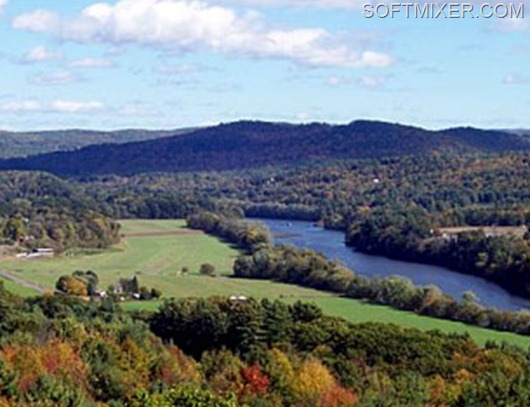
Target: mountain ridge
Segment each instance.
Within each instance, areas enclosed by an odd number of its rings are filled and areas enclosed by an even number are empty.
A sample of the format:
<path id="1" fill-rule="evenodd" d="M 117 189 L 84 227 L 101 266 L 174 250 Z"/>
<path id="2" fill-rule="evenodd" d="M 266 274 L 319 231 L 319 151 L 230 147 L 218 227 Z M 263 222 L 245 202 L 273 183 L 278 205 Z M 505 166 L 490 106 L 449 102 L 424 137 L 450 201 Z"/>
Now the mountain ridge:
<path id="1" fill-rule="evenodd" d="M 530 139 L 519 135 L 495 130 L 485 130 L 469 127 L 459 127 L 442 130 L 428 130 L 418 127 L 379 121 L 360 120 L 342 125 L 320 123 L 298 124 L 252 121 L 238 121 L 195 130 L 183 134 L 156 139 L 118 144 L 103 144 L 93 145 L 66 152 L 56 152 L 19 159 L 0 160 L 0 170 L 37 170 L 50 172 L 58 175 L 77 176 L 100 174 L 118 174 L 125 175 L 147 172 L 172 172 L 217 171 L 253 168 L 275 165 L 287 165 L 309 163 L 314 161 L 365 158 L 378 158 L 394 156 L 422 154 L 440 151 L 461 153 L 530 150 Z"/>
<path id="2" fill-rule="evenodd" d="M 4 130 L 0 130 L 0 159 L 19 158 L 59 151 L 70 151 L 91 145 L 113 143 L 123 143 L 156 139 L 186 133 L 186 132 L 196 130 L 196 128 L 187 128 L 170 130 L 128 129 L 124 129 L 109 131 L 71 128 L 73 129 L 69 129 L 34 131 L 23 131 L 17 132 Z"/>

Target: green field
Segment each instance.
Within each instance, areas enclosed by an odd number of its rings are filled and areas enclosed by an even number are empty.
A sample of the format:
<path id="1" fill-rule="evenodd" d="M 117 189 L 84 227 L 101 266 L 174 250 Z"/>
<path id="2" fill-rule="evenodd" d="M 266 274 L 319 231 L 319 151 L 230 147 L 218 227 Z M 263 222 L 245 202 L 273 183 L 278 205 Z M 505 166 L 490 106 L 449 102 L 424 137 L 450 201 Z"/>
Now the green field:
<path id="1" fill-rule="evenodd" d="M 479 343 L 483 344 L 488 340 L 503 341 L 525 347 L 530 347 L 530 337 L 493 331 L 449 321 L 430 318 L 381 306 L 366 304 L 356 300 L 335 297 L 330 294 L 295 286 L 265 281 L 235 279 L 230 277 L 234 258 L 238 255 L 237 251 L 215 238 L 199 232 L 191 232 L 184 227 L 184 221 L 122 220 L 122 231 L 125 236 L 117 247 L 103 253 L 88 255 L 68 256 L 52 259 L 28 260 L 0 260 L 0 269 L 16 276 L 52 289 L 58 277 L 76 270 L 95 270 L 100 277 L 102 287 L 116 283 L 120 277 L 131 277 L 136 274 L 141 284 L 161 289 L 165 297 L 202 297 L 214 295 L 244 295 L 259 298 L 281 298 L 290 303 L 298 299 L 315 302 L 328 314 L 343 317 L 353 323 L 368 322 L 385 322 L 427 330 L 439 330 L 445 332 L 468 332 Z M 146 302 L 130 302 L 122 304 L 127 310 L 145 309 L 154 310 L 160 305 L 160 301 Z M 200 263 L 209 262 L 215 265 L 221 276 L 215 277 L 199 276 Z M 21 295 L 33 295 L 33 291 L 6 280 L 6 287 Z M 182 276 L 179 272 L 184 267 L 189 267 L 190 275 Z"/>
<path id="2" fill-rule="evenodd" d="M 25 280 L 37 283 L 52 290 L 59 277 L 77 270 L 94 270 L 100 278 L 100 287 L 105 288 L 111 284 L 116 284 L 121 277 L 129 278 L 136 275 L 142 285 L 159 288 L 165 297 L 209 296 L 214 295 L 245 295 L 259 298 L 270 297 L 274 298 L 283 297 L 312 298 L 329 296 L 329 294 L 285 284 L 279 284 L 267 281 L 256 281 L 235 279 L 231 278 L 233 261 L 238 255 L 237 251 L 215 238 L 202 233 L 185 229 L 183 221 L 127 220 L 120 222 L 125 236 L 117 247 L 102 253 L 87 255 L 67 256 L 50 259 L 13 259 L 0 261 L 0 269 Z M 219 273 L 219 277 L 204 277 L 199 275 L 200 265 L 206 262 L 214 264 Z M 184 267 L 189 267 L 190 273 L 186 276 L 180 275 L 180 270 Z"/>

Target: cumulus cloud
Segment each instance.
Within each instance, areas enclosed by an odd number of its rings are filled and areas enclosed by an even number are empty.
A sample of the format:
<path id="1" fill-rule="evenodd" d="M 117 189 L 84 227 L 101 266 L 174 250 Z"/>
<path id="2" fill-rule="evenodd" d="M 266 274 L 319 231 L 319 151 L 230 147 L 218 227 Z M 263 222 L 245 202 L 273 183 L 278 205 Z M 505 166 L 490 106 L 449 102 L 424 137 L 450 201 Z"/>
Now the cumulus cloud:
<path id="1" fill-rule="evenodd" d="M 24 63 L 36 63 L 45 62 L 62 58 L 62 53 L 47 50 L 44 46 L 37 46 L 29 51 L 21 60 Z"/>
<path id="2" fill-rule="evenodd" d="M 114 66 L 113 61 L 103 58 L 83 58 L 81 59 L 77 59 L 71 62 L 69 66 L 73 68 L 108 68 Z"/>
<path id="3" fill-rule="evenodd" d="M 28 31 L 50 33 L 64 40 L 85 43 L 99 42 L 120 45 L 129 43 L 147 45 L 156 45 L 175 48 L 186 51 L 208 51 L 262 58 L 287 59 L 302 65 L 340 67 L 385 67 L 393 63 L 393 58 L 385 53 L 367 49 L 360 43 L 355 46 L 340 40 L 324 29 L 314 28 L 281 29 L 271 27 L 257 12 L 238 13 L 231 8 L 210 5 L 204 2 L 188 0 L 122 0 L 113 5 L 99 3 L 85 8 L 77 18 L 68 19 L 46 10 L 38 10 L 16 17 L 12 24 L 14 28 Z"/>
<path id="4" fill-rule="evenodd" d="M 61 100 L 57 100 L 47 103 L 43 103 L 36 100 L 22 100 L 20 101 L 11 101 L 0 104 L 0 111 L 8 113 L 32 113 L 36 112 L 51 113 L 89 113 L 99 111 L 104 109 L 104 104 L 98 101 L 81 101 Z"/>

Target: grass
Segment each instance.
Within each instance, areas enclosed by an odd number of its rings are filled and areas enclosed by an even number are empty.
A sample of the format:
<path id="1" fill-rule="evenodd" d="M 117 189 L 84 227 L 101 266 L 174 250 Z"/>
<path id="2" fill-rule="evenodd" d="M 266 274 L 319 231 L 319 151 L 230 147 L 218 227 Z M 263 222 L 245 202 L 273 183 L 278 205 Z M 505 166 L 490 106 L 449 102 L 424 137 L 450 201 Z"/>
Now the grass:
<path id="1" fill-rule="evenodd" d="M 101 288 L 118 282 L 119 278 L 137 275 L 140 284 L 160 289 L 166 297 L 178 297 L 224 295 L 243 295 L 261 298 L 267 297 L 272 298 L 287 297 L 308 298 L 325 297 L 329 294 L 285 284 L 279 284 L 268 281 L 258 281 L 235 279 L 231 278 L 233 261 L 238 255 L 238 251 L 210 236 L 199 232 L 190 233 L 184 226 L 184 221 L 126 220 L 121 222 L 124 238 L 120 244 L 108 251 L 89 255 L 66 256 L 50 259 L 13 259 L 0 261 L 0 268 L 23 279 L 37 283 L 52 290 L 59 276 L 71 273 L 76 270 L 93 270 L 99 275 Z M 205 277 L 199 275 L 200 265 L 206 262 L 212 263 L 218 272 L 219 277 Z M 180 275 L 180 270 L 186 266 L 190 271 L 187 276 Z"/>
<path id="2" fill-rule="evenodd" d="M 10 280 L 0 277 L 0 281 L 3 283 L 5 288 L 9 291 L 22 297 L 26 297 L 37 296 L 41 294 L 30 288 L 25 287 L 18 284 Z"/>
<path id="3" fill-rule="evenodd" d="M 161 289 L 165 297 L 195 297 L 241 295 L 258 298 L 280 298 L 287 302 L 293 302 L 299 299 L 315 302 L 327 314 L 342 317 L 353 323 L 372 322 L 392 323 L 424 330 L 439 330 L 445 332 L 468 332 L 478 343 L 483 344 L 488 340 L 502 341 L 528 348 L 530 344 L 530 337 L 484 329 L 455 322 L 425 317 L 387 307 L 368 304 L 353 299 L 339 298 L 327 293 L 290 285 L 258 280 L 235 279 L 230 277 L 234 258 L 238 255 L 237 251 L 213 237 L 200 233 L 190 233 L 181 221 L 126 220 L 121 222 L 125 236 L 120 245 L 103 253 L 85 254 L 48 259 L 0 261 L 0 269 L 52 289 L 59 276 L 78 270 L 95 270 L 100 277 L 102 287 L 116 283 L 120 277 L 132 277 L 136 272 L 141 284 Z M 127 302 L 122 305 L 127 310 L 156 310 L 162 301 Z M 200 276 L 198 271 L 201 264 L 207 262 L 214 264 L 220 275 L 216 277 Z M 6 288 L 23 295 L 35 295 L 33 291 L 7 280 Z M 178 275 L 182 267 L 188 267 L 191 273 L 186 276 Z"/>

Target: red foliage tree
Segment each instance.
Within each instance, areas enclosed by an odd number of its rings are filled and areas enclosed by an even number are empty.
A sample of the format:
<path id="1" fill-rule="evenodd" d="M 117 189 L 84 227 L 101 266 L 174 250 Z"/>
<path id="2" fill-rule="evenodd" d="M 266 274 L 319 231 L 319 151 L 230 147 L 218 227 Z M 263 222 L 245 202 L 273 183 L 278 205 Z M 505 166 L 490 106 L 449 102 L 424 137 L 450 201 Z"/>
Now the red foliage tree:
<path id="1" fill-rule="evenodd" d="M 344 388 L 337 384 L 335 384 L 330 390 L 322 394 L 320 399 L 317 403 L 317 407 L 352 407 L 356 405 L 358 400 L 356 393 L 350 390 Z"/>
<path id="2" fill-rule="evenodd" d="M 270 383 L 269 378 L 262 371 L 260 365 L 253 365 L 246 368 L 242 369 L 241 374 L 243 380 L 244 386 L 243 392 L 246 394 L 253 395 L 267 394 Z"/>

